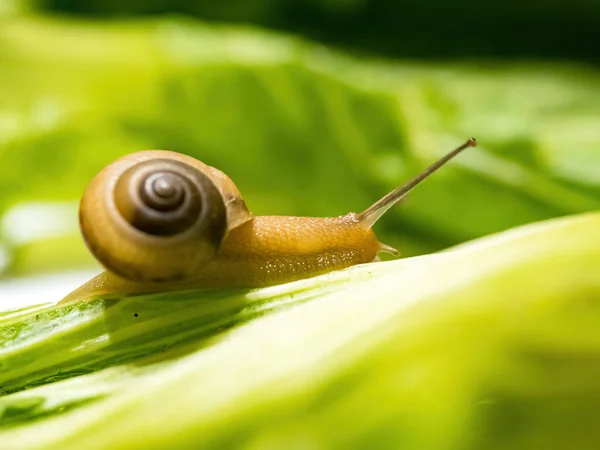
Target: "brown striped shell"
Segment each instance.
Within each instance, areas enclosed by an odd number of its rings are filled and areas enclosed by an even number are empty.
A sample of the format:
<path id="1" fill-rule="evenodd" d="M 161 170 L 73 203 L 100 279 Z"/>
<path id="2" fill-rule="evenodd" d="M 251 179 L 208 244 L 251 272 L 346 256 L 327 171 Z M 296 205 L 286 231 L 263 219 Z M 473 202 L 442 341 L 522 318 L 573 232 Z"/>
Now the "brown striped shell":
<path id="1" fill-rule="evenodd" d="M 80 203 L 80 225 L 87 245 L 98 261 L 110 271 L 126 279 L 137 281 L 162 281 L 183 279 L 200 270 L 217 252 L 229 231 L 251 220 L 252 216 L 235 184 L 220 171 L 186 155 L 168 151 L 150 150 L 131 154 L 117 160 L 102 170 L 88 185 Z"/>

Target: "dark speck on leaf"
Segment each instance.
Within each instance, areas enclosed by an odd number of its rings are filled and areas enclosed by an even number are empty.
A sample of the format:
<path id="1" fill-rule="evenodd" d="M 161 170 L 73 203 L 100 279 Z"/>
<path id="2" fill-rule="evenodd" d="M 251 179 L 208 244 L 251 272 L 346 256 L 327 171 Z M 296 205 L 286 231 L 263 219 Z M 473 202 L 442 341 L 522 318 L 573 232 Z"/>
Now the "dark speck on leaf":
<path id="1" fill-rule="evenodd" d="M 134 313 L 134 317 L 138 317 L 138 313 Z"/>

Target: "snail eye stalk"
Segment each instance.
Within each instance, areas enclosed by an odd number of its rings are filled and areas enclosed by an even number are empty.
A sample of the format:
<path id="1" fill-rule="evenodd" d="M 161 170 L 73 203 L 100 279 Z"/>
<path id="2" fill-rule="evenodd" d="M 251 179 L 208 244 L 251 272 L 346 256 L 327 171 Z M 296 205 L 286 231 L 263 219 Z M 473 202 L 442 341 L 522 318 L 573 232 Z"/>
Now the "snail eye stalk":
<path id="1" fill-rule="evenodd" d="M 357 215 L 358 221 L 370 228 L 393 206 L 407 195 L 411 191 L 423 181 L 445 164 L 466 149 L 470 147 L 474 147 L 478 144 L 475 138 L 470 139 L 431 165 L 421 173 L 405 184 L 399 187 L 387 194 L 364 211 Z"/>

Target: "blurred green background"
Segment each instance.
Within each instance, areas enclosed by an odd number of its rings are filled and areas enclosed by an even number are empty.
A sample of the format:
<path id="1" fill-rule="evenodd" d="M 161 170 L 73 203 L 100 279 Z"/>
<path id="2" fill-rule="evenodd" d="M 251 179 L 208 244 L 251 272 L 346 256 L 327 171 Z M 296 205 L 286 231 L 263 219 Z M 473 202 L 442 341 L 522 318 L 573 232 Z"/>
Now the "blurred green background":
<path id="1" fill-rule="evenodd" d="M 156 147 L 190 154 L 224 171 L 235 181 L 255 214 L 338 215 L 361 210 L 473 135 L 480 141 L 424 184 L 375 226 L 381 240 L 409 256 L 431 252 L 526 223 L 600 209 L 600 51 L 596 41 L 600 27 L 600 2 L 591 0 L 478 2 L 463 0 L 222 0 L 218 2 L 171 0 L 0 0 L 0 298 L 3 308 L 27 306 L 15 293 L 25 289 L 29 304 L 52 300 L 49 285 L 38 282 L 46 271 L 67 292 L 77 284 L 62 276 L 78 269 L 97 269 L 78 232 L 77 202 L 86 185 L 101 168 L 123 154 Z M 597 448 L 598 384 L 598 216 L 591 215 L 539 227 L 444 254 L 359 268 L 299 284 L 238 294 L 194 292 L 130 298 L 119 303 L 109 300 L 0 313 L 0 426 L 3 438 L 43 448 L 45 440 L 71 436 L 71 448 L 81 449 L 81 441 L 110 448 L 165 448 L 177 439 L 206 445 L 221 440 L 224 448 L 278 448 L 293 441 L 300 448 L 376 448 L 512 449 Z M 270 313 L 305 302 L 304 306 L 279 315 Z"/>
<path id="2" fill-rule="evenodd" d="M 87 182 L 106 164 L 126 153 L 153 147 L 188 153 L 224 171 L 235 181 L 255 214 L 334 216 L 362 209 L 473 134 L 481 147 L 467 152 L 414 192 L 402 206 L 395 209 L 375 228 L 383 241 L 410 255 L 426 253 L 524 223 L 600 208 L 600 75 L 596 67 L 600 54 L 594 37 L 600 24 L 600 3 L 591 1 L 553 2 L 467 2 L 369 0 L 285 1 L 258 0 L 200 1 L 150 1 L 0 0 L 0 265 L 4 277 L 93 266 L 78 233 L 76 204 Z"/>

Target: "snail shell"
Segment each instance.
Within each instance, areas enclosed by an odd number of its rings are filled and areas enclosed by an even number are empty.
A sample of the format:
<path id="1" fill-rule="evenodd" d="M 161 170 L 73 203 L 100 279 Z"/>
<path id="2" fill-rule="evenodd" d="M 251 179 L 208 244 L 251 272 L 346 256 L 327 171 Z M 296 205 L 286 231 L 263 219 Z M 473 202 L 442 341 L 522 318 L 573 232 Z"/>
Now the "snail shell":
<path id="1" fill-rule="evenodd" d="M 127 155 L 106 167 L 88 185 L 80 203 L 80 225 L 87 246 L 102 265 L 119 276 L 134 281 L 162 281 L 183 279 L 197 272 L 217 253 L 223 239 L 230 230 L 253 219 L 241 195 L 231 180 L 221 172 L 191 157 L 170 151 L 150 150 Z"/>

